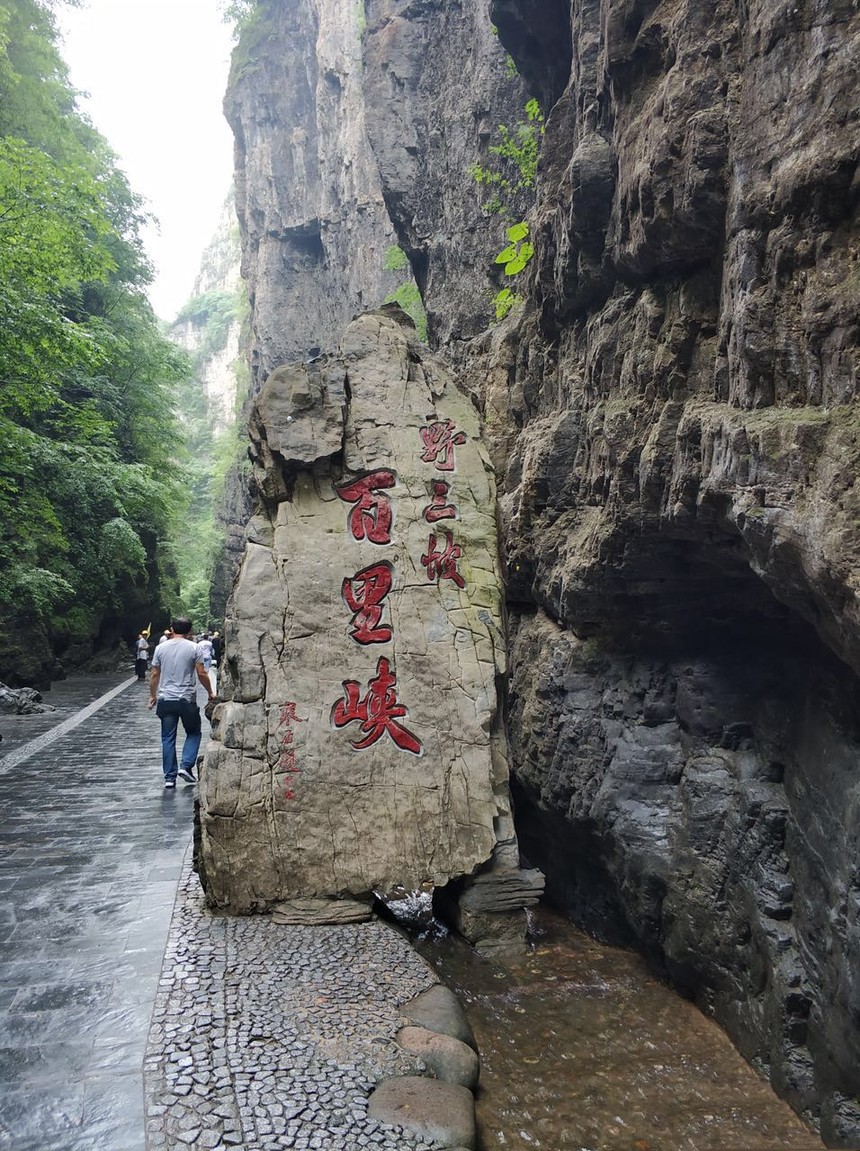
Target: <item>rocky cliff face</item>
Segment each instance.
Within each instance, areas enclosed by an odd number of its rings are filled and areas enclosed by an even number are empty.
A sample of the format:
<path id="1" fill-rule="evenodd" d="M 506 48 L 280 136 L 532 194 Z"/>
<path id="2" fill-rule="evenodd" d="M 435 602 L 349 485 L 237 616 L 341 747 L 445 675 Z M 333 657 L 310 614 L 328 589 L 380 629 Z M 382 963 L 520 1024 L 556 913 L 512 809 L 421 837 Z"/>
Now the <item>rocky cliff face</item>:
<path id="1" fill-rule="evenodd" d="M 252 392 L 280 364 L 307 357 L 312 349 L 333 350 L 354 313 L 379 305 L 403 277 L 385 269 L 386 251 L 398 242 L 384 205 L 375 162 L 366 139 L 358 5 L 306 0 L 286 5 L 267 0 L 246 28 L 235 51 L 225 111 L 235 136 L 237 207 L 243 238 L 243 274 L 248 282 L 252 311 Z"/>
<path id="2" fill-rule="evenodd" d="M 857 869 L 860 749 L 856 703 L 860 653 L 857 362 L 857 60 L 860 20 L 855 0 L 529 0 L 493 0 L 500 38 L 547 115 L 524 311 L 482 335 L 495 237 L 462 170 L 466 155 L 487 146 L 494 119 L 512 122 L 523 95 L 512 86 L 505 116 L 490 103 L 507 74 L 481 5 L 368 0 L 362 93 L 377 190 L 422 287 L 436 340 L 470 336 L 464 379 L 481 401 L 499 480 L 511 639 L 508 717 L 520 834 L 562 905 L 599 933 L 635 942 L 699 997 L 795 1107 L 817 1121 L 834 1147 L 860 1143 L 860 876 Z M 358 190 L 321 180 L 305 149 L 324 70 L 287 47 L 314 43 L 327 5 L 291 7 L 290 29 L 272 8 L 271 40 L 232 98 L 243 179 L 247 272 L 254 286 L 260 361 L 271 366 L 313 341 L 298 284 L 309 284 L 307 299 L 340 276 L 357 302 L 360 269 L 320 248 L 307 221 L 332 216 L 347 246 L 365 212 Z"/>
<path id="3" fill-rule="evenodd" d="M 572 7 L 570 74 L 562 51 L 546 54 L 531 4 L 494 4 L 504 40 L 533 87 L 555 99 L 547 124 L 534 229 L 539 233 L 528 308 L 516 325 L 476 343 L 473 360 L 504 481 L 504 528 L 513 637 L 510 718 L 521 833 L 560 901 L 594 930 L 637 942 L 701 999 L 796 1107 L 819 1120 L 832 1144 L 853 1147 L 860 1138 L 858 1020 L 860 1013 L 857 839 L 859 740 L 856 704 L 860 649 L 857 363 L 857 109 L 852 64 L 860 44 L 860 17 L 853 3 L 578 3 Z"/>
<path id="4" fill-rule="evenodd" d="M 244 291 L 240 276 L 241 249 L 234 205 L 231 196 L 224 206 L 213 237 L 203 254 L 190 297 L 169 329 L 170 338 L 188 351 L 193 360 L 196 378 L 206 397 L 207 420 L 212 434 L 219 435 L 235 423 L 237 396 L 237 370 L 242 352 L 241 337 Z"/>
<path id="5" fill-rule="evenodd" d="M 490 150 L 501 145 L 500 123 L 513 128 L 523 118 L 524 86 L 506 60 L 485 4 L 366 0 L 367 25 L 363 41 L 368 135 L 379 170 L 382 192 L 404 249 L 408 254 L 428 312 L 430 340 L 450 346 L 484 331 L 493 315 L 492 257 L 505 245 L 504 216 L 480 210 L 480 193 L 472 172 L 477 163 L 496 170 L 501 162 Z M 518 219 L 528 203 L 521 193 L 506 192 L 503 198 L 508 213 Z"/>
<path id="6" fill-rule="evenodd" d="M 514 124 L 521 115 L 525 92 L 491 26 L 485 6 L 375 0 L 346 5 L 329 0 L 302 0 L 288 6 L 262 0 L 235 52 L 225 110 L 235 135 L 237 208 L 243 235 L 243 267 L 252 303 L 252 391 L 280 364 L 305 357 L 310 349 L 333 350 L 354 313 L 378 306 L 405 281 L 405 274 L 386 267 L 386 255 L 397 244 L 406 251 L 426 305 L 433 342 L 471 337 L 485 328 L 492 314 L 492 257 L 504 243 L 504 224 L 479 210 L 480 192 L 469 169 L 489 158 L 501 122 Z M 523 196 L 509 196 L 511 211 L 525 210 Z"/>

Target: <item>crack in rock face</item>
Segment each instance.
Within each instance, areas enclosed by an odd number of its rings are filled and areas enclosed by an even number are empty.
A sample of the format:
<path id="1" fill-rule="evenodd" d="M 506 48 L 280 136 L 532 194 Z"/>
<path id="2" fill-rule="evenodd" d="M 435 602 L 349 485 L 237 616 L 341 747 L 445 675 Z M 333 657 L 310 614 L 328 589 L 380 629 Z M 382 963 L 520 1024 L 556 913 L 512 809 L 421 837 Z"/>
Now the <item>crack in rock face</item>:
<path id="1" fill-rule="evenodd" d="M 222 698 L 201 784 L 202 846 L 208 899 L 237 912 L 260 909 L 297 897 L 369 897 L 373 890 L 440 885 L 473 872 L 493 855 L 499 828 L 511 828 L 504 749 L 498 737 L 496 679 L 504 672 L 499 567 L 494 515 L 495 482 L 480 440 L 480 416 L 449 375 L 394 317 L 370 313 L 349 326 L 339 355 L 274 370 L 255 402 L 250 422 L 251 451 L 259 502 L 228 609 Z"/>

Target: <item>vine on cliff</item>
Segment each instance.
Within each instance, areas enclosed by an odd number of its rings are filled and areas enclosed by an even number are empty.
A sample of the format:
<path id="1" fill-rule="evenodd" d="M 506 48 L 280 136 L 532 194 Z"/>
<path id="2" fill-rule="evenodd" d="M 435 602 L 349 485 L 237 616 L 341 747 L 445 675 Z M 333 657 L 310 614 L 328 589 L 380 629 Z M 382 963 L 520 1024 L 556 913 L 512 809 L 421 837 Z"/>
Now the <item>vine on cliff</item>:
<path id="1" fill-rule="evenodd" d="M 531 99 L 524 105 L 525 119 L 511 128 L 503 123 L 498 125 L 498 132 L 501 138 L 500 143 L 492 145 L 488 150 L 491 155 L 498 157 L 501 163 L 488 168 L 477 162 L 468 170 L 478 184 L 493 190 L 492 198 L 482 206 L 487 213 L 509 215 L 511 202 L 522 191 L 534 188 L 536 182 L 540 140 L 544 131 L 544 118 L 537 99 Z"/>
<path id="2" fill-rule="evenodd" d="M 526 118 L 512 129 L 505 124 L 498 125 L 501 142 L 490 147 L 488 152 L 503 162 L 500 166 L 490 167 L 475 163 L 469 172 L 479 185 L 493 189 L 493 196 L 484 206 L 485 212 L 502 215 L 510 220 L 512 216 L 511 204 L 525 191 L 533 189 L 536 183 L 540 141 L 544 130 L 544 118 L 537 99 L 530 99 L 524 106 Z M 495 257 L 494 264 L 503 265 L 504 275 L 512 278 L 521 274 L 534 255 L 534 248 L 529 238 L 529 226 L 523 219 L 512 223 L 506 229 L 507 243 Z M 523 303 L 523 298 L 509 286 L 503 286 L 492 299 L 497 321 L 501 320 L 516 306 Z"/>
<path id="3" fill-rule="evenodd" d="M 507 229 L 508 244 L 495 258 L 495 263 L 504 265 L 504 274 L 511 277 L 519 275 L 525 268 L 534 255 L 534 246 L 529 240 L 529 227 L 525 221 L 520 221 Z M 524 298 L 506 286 L 494 296 L 493 301 L 497 320 L 503 319 L 515 306 L 524 302 Z"/>

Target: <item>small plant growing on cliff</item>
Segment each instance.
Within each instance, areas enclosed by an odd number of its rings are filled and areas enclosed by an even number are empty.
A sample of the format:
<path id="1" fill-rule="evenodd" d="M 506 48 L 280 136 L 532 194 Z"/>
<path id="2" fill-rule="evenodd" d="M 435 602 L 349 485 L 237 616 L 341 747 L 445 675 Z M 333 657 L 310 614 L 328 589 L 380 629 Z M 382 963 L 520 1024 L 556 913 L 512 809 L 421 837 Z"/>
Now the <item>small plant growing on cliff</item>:
<path id="1" fill-rule="evenodd" d="M 529 228 L 527 222 L 521 221 L 507 228 L 507 237 L 509 242 L 495 258 L 494 263 L 504 265 L 503 271 L 506 276 L 515 277 L 522 272 L 533 257 L 534 247 L 529 238 Z M 492 298 L 497 320 L 503 319 L 517 305 L 523 303 L 523 298 L 506 285 Z"/>
<path id="2" fill-rule="evenodd" d="M 507 214 L 508 203 L 519 193 L 534 187 L 536 182 L 540 140 L 544 130 L 544 118 L 537 99 L 530 99 L 524 106 L 526 118 L 511 129 L 507 124 L 498 124 L 500 142 L 489 147 L 488 152 L 502 161 L 501 165 L 490 167 L 475 163 L 468 171 L 478 184 L 493 191 L 492 198 L 483 206 L 486 212 Z"/>
<path id="3" fill-rule="evenodd" d="M 509 244 L 495 257 L 495 263 L 504 265 L 504 271 L 506 275 L 514 276 L 523 270 L 533 256 L 534 250 L 533 245 L 528 241 L 529 231 L 528 223 L 522 221 L 508 228 L 507 233 Z"/>
<path id="4" fill-rule="evenodd" d="M 383 303 L 396 303 L 413 319 L 418 335 L 426 344 L 428 336 L 427 317 L 419 289 L 411 278 L 402 283 L 384 299 Z M 409 261 L 405 252 L 398 246 L 392 246 L 386 250 L 383 267 L 388 271 L 409 271 Z"/>
<path id="5" fill-rule="evenodd" d="M 544 118 L 537 100 L 531 99 L 524 105 L 525 119 L 511 129 L 505 124 L 499 124 L 500 142 L 489 148 L 489 153 L 503 162 L 496 167 L 486 167 L 480 164 L 473 165 L 469 172 L 478 184 L 493 190 L 492 198 L 484 205 L 485 212 L 502 214 L 510 219 L 519 202 L 519 211 L 524 206 L 522 194 L 536 185 L 540 142 L 544 129 Z M 521 274 L 534 255 L 534 247 L 529 238 L 529 226 L 524 220 L 518 220 L 506 228 L 507 243 L 495 257 L 494 263 L 503 265 L 504 275 L 512 278 Z M 497 292 L 492 301 L 497 321 L 504 319 L 514 307 L 525 301 L 508 283 Z"/>
<path id="6" fill-rule="evenodd" d="M 505 67 L 508 76 L 513 77 L 519 74 L 514 60 L 510 53 L 505 53 Z M 498 26 L 491 24 L 492 35 L 498 38 L 499 34 Z"/>
<path id="7" fill-rule="evenodd" d="M 386 250 L 384 261 L 384 270 L 400 271 L 408 269 L 409 265 L 407 254 L 400 247 L 395 245 Z"/>
<path id="8" fill-rule="evenodd" d="M 416 284 L 410 280 L 399 286 L 396 290 L 385 298 L 384 303 L 397 303 L 415 322 L 417 334 L 425 344 L 428 338 L 428 329 L 427 316 L 419 290 Z"/>

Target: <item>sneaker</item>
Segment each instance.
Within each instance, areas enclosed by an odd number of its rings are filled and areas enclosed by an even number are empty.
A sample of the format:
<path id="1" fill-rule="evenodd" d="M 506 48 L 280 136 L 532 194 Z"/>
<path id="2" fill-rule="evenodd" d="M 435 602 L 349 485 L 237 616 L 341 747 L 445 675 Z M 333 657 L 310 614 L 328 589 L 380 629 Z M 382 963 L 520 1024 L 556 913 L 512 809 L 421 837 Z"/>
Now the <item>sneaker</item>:
<path id="1" fill-rule="evenodd" d="M 165 780 L 164 785 L 164 789 L 175 789 L 176 785 L 175 780 Z"/>
<path id="2" fill-rule="evenodd" d="M 179 769 L 178 774 L 179 778 L 191 783 L 196 783 L 197 780 L 193 772 L 193 768 L 189 768 L 182 765 Z"/>

